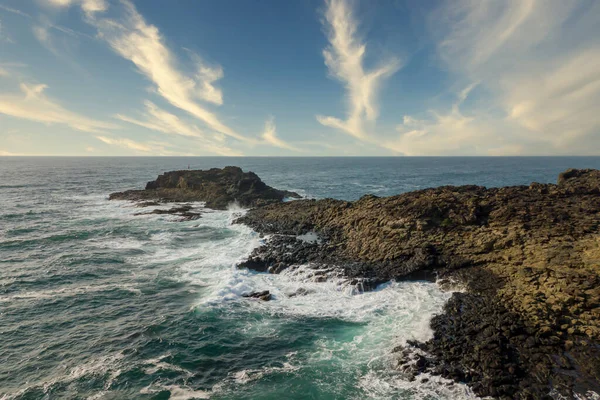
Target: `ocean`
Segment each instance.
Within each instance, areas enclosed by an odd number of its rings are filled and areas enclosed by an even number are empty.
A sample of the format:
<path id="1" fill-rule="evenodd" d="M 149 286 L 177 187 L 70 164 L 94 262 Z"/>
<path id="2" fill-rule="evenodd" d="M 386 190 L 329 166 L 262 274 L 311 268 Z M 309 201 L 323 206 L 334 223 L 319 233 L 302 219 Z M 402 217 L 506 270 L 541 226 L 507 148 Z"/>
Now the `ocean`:
<path id="1" fill-rule="evenodd" d="M 411 339 L 426 340 L 432 335 L 428 320 L 440 311 L 451 294 L 443 292 L 432 282 L 388 282 L 371 292 L 359 293 L 339 281 L 315 282 L 305 267 L 275 275 L 235 269 L 235 265 L 265 240 L 246 226 L 231 223 L 246 211 L 233 205 L 226 211 L 203 210 L 202 219 L 180 222 L 171 215 L 134 215 L 142 210 L 127 202 L 106 200 L 110 192 L 142 187 L 162 172 L 178 169 L 203 169 L 233 165 L 256 172 L 269 186 L 296 191 L 306 197 L 355 200 L 368 193 L 384 196 L 440 185 L 474 184 L 488 186 L 527 185 L 531 182 L 555 182 L 558 174 L 568 168 L 600 168 L 600 157 L 444 158 L 60 158 L 0 157 L 0 399 L 457 399 L 476 399 L 468 387 L 435 377 L 408 381 L 393 368 L 392 348 Z M 274 297 L 270 302 L 247 300 L 240 295 L 256 290 L 270 290 Z M 288 296 L 300 288 L 307 289 L 307 296 Z"/>

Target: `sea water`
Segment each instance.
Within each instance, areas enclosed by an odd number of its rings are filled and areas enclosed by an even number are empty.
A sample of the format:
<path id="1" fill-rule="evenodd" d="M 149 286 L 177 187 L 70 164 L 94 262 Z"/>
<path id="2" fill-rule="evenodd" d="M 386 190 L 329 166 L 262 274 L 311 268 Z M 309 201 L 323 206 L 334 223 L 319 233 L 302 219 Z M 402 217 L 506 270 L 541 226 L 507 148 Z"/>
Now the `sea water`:
<path id="1" fill-rule="evenodd" d="M 395 370 L 392 349 L 410 339 L 427 340 L 432 334 L 428 321 L 441 310 L 449 295 L 430 282 L 389 282 L 363 294 L 338 279 L 316 282 L 312 268 L 302 267 L 275 275 L 236 269 L 235 265 L 265 240 L 249 228 L 232 222 L 246 211 L 233 205 L 226 211 L 206 210 L 200 202 L 193 206 L 203 213 L 200 220 L 180 222 L 175 215 L 133 215 L 141 210 L 128 202 L 106 200 L 109 192 L 142 187 L 162 172 L 177 169 L 202 169 L 235 165 L 256 172 L 267 184 L 314 198 L 332 197 L 353 200 L 367 193 L 383 196 L 440 185 L 476 184 L 488 186 L 514 185 L 555 181 L 558 173 L 570 167 L 600 168 L 599 158 L 14 158 L 0 157 L 0 399 L 423 399 L 476 399 L 468 387 L 435 377 L 409 381 Z M 258 290 L 270 290 L 274 300 L 267 302 L 242 298 L 242 294 Z M 301 288 L 306 295 L 289 296 Z"/>

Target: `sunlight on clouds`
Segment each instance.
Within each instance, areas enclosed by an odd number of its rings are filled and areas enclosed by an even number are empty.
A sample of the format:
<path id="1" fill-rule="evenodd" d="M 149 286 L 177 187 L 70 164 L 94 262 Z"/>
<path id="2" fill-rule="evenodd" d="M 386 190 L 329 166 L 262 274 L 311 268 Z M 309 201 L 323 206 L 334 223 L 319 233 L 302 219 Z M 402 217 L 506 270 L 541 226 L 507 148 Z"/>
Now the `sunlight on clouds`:
<path id="1" fill-rule="evenodd" d="M 335 117 L 318 115 L 317 120 L 323 125 L 338 129 L 356 138 L 363 140 L 369 140 L 366 130 L 366 123 L 374 123 L 379 114 L 377 102 L 378 91 L 384 79 L 394 74 L 400 67 L 400 62 L 395 59 L 387 60 L 378 67 L 367 72 L 363 66 L 366 49 L 366 44 L 361 42 L 357 34 L 358 24 L 354 18 L 351 8 L 346 0 L 326 0 L 327 9 L 325 15 L 327 24 L 329 45 L 323 52 L 326 64 L 331 75 L 343 83 L 347 91 L 348 115 L 346 121 Z"/>
<path id="2" fill-rule="evenodd" d="M 174 153 L 165 148 L 171 145 L 165 143 L 159 142 L 144 142 L 144 143 L 125 138 L 114 138 L 103 136 L 96 136 L 96 138 L 106 144 L 132 150 L 139 153 L 143 153 L 155 155 L 173 155 Z"/>
<path id="3" fill-rule="evenodd" d="M 588 153 L 594 150 L 585 146 L 585 139 L 598 136 L 600 128 L 600 115 L 597 111 L 600 106 L 600 40 L 597 34 L 597 22 L 600 18 L 600 3 L 587 1 L 539 0 L 515 0 L 503 2 L 479 2 L 468 0 L 459 0 L 445 5 L 433 15 L 433 26 L 440 37 L 439 50 L 441 58 L 458 74 L 479 82 L 489 90 L 499 109 L 503 111 L 505 117 L 489 121 L 499 136 L 506 136 L 510 129 L 517 129 L 518 133 L 511 144 L 514 148 L 523 147 L 523 141 L 528 139 L 532 146 L 525 146 L 525 153 L 535 153 L 540 146 L 546 146 L 548 152 L 556 154 Z"/>
<path id="4" fill-rule="evenodd" d="M 82 9 L 85 13 L 89 15 L 98 12 L 102 12 L 108 10 L 108 4 L 106 0 L 46 0 L 50 5 L 58 7 L 68 7 L 76 4 L 80 5 Z"/>
<path id="5" fill-rule="evenodd" d="M 43 95 L 48 86 L 42 84 L 32 85 L 23 83 L 20 86 L 22 94 L 8 94 L 0 95 L 0 113 L 18 118 L 50 124 L 63 124 L 80 131 L 95 133 L 101 133 L 107 130 L 119 128 L 116 125 L 88 118 L 84 116 L 66 109 L 55 101 Z"/>
<path id="6" fill-rule="evenodd" d="M 264 141 L 266 143 L 272 146 L 293 151 L 301 151 L 297 148 L 280 139 L 277 135 L 275 121 L 272 117 L 266 121 L 263 133 L 262 133 L 261 137 Z"/>
<path id="7" fill-rule="evenodd" d="M 178 69 L 176 59 L 166 45 L 157 27 L 147 24 L 130 1 L 123 1 L 126 11 L 122 21 L 116 21 L 94 17 L 90 18 L 90 22 L 98 29 L 99 33 L 110 45 L 115 52 L 134 63 L 140 72 L 155 84 L 157 92 L 174 106 L 187 112 L 202 121 L 212 129 L 244 142 L 249 140 L 221 122 L 217 116 L 199 104 L 196 100 L 202 100 L 218 104 L 222 104 L 222 95 L 220 89 L 215 88 L 213 83 L 223 76 L 221 67 L 212 68 L 203 64 L 198 57 L 193 57 L 197 65 L 197 74 L 193 77 L 188 76 Z"/>
<path id="8" fill-rule="evenodd" d="M 175 115 L 168 112 L 160 108 L 150 101 L 145 102 L 146 111 L 143 115 L 144 119 L 142 120 L 118 114 L 115 117 L 123 121 L 167 134 L 172 134 L 196 138 L 201 142 L 203 150 L 220 155 L 242 155 L 237 151 L 233 150 L 221 143 L 214 143 L 207 139 L 203 132 L 199 128 L 194 125 L 188 124 Z M 218 137 L 216 142 L 223 142 L 224 138 Z"/>
<path id="9" fill-rule="evenodd" d="M 202 133 L 199 128 L 193 125 L 187 125 L 176 116 L 161 109 L 153 103 L 149 101 L 145 101 L 146 113 L 143 114 L 145 120 L 140 120 L 119 114 L 116 115 L 117 118 L 123 121 L 134 124 L 167 134 L 174 134 L 193 137 L 203 137 Z"/>
<path id="10" fill-rule="evenodd" d="M 385 141 L 383 146 L 399 154 L 410 156 L 437 155 L 459 155 L 463 154 L 480 155 L 520 155 L 523 151 L 523 146 L 519 145 L 507 144 L 494 125 L 494 121 L 486 115 L 466 116 L 461 112 L 460 107 L 476 84 L 471 84 L 456 94 L 456 100 L 449 111 L 445 113 L 430 111 L 432 118 L 424 120 L 417 119 L 411 116 L 405 115 L 402 124 L 396 127 L 400 135 L 397 139 Z"/>

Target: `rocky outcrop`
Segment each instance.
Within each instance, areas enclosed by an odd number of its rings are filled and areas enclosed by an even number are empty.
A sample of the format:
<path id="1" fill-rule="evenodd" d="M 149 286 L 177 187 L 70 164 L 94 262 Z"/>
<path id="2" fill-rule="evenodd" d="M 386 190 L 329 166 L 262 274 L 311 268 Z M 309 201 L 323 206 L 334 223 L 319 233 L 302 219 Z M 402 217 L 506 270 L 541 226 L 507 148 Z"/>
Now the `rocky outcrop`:
<path id="1" fill-rule="evenodd" d="M 272 298 L 270 291 L 266 290 L 265 291 L 246 293 L 248 294 L 243 294 L 242 297 L 256 299 L 264 301 L 270 301 Z"/>
<path id="2" fill-rule="evenodd" d="M 368 195 L 354 202 L 335 200 L 304 200 L 270 205 L 252 210 L 239 220 L 260 232 L 273 235 L 262 248 L 257 249 L 243 266 L 276 273 L 291 266 L 308 262 L 342 268 L 347 276 L 365 279 L 373 284 L 391 279 L 437 276 L 447 282 L 456 282 L 466 287 L 466 293 L 455 293 L 446 306 L 444 313 L 433 320 L 434 338 L 426 343 L 414 343 L 401 351 L 420 351 L 418 372 L 428 371 L 469 384 L 480 395 L 501 398 L 544 399 L 552 392 L 573 399 L 576 392 L 582 396 L 589 390 L 600 391 L 600 170 L 568 170 L 561 174 L 557 183 L 487 189 L 479 186 L 444 187 L 422 190 L 385 198 Z M 314 232 L 321 239 L 309 244 L 297 236 Z M 414 357 L 405 363 L 400 365 L 416 364 Z"/>
<path id="3" fill-rule="evenodd" d="M 267 185 L 253 172 L 243 172 L 241 168 L 229 166 L 222 169 L 216 168 L 208 170 L 184 170 L 168 172 L 161 175 L 155 180 L 147 183 L 145 190 L 131 190 L 111 194 L 108 199 L 113 200 L 150 201 L 171 202 L 190 202 L 197 201 L 206 203 L 206 207 L 216 209 L 226 209 L 231 203 L 236 203 L 243 207 L 254 207 L 281 202 L 285 197 L 296 198 L 301 198 L 297 193 L 275 189 Z"/>
<path id="4" fill-rule="evenodd" d="M 145 212 L 135 213 L 134 216 L 155 214 L 162 215 L 175 215 L 180 217 L 179 221 L 192 221 L 201 218 L 201 213 L 192 211 L 194 209 L 192 205 L 183 205 L 178 207 L 172 207 L 169 209 L 155 209 L 149 212 Z M 159 203 L 151 202 L 141 203 L 140 207 L 147 207 L 155 205 L 159 205 Z"/>

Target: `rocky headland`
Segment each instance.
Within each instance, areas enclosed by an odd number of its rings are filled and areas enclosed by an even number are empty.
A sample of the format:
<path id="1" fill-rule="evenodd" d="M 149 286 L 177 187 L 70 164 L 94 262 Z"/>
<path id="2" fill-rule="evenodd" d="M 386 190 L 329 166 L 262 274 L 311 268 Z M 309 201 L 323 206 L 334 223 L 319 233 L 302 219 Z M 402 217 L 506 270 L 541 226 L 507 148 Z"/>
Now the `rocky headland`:
<path id="1" fill-rule="evenodd" d="M 132 200 L 143 206 L 171 202 L 204 201 L 209 208 L 225 209 L 233 202 L 250 209 L 239 221 L 268 236 L 264 245 L 256 249 L 239 267 L 275 273 L 302 265 L 314 266 L 316 281 L 342 277 L 359 291 L 373 289 L 378 284 L 389 280 L 424 279 L 436 280 L 442 287 L 455 291 L 441 314 L 431 320 L 434 337 L 425 343 L 410 342 L 395 349 L 399 369 L 409 379 L 428 379 L 419 375 L 425 372 L 468 384 L 479 395 L 502 399 L 591 398 L 593 392 L 600 393 L 600 174 L 599 170 L 569 170 L 559 175 L 558 183 L 496 188 L 473 186 L 447 186 L 417 191 L 384 198 L 368 195 L 354 202 L 330 199 L 283 202 L 284 197 L 300 197 L 295 193 L 278 190 L 268 186 L 255 174 L 236 167 L 203 171 L 171 171 L 148 183 L 145 190 L 132 190 L 110 195 L 110 199 Z M 272 298 L 269 292 L 255 292 L 246 297 L 267 301 Z M 173 210 L 190 213 L 189 209 Z"/>
<path id="2" fill-rule="evenodd" d="M 236 203 L 242 207 L 256 207 L 280 202 L 285 198 L 301 198 L 297 193 L 275 189 L 267 185 L 253 172 L 243 172 L 241 168 L 232 166 L 221 168 L 213 168 L 209 170 L 183 170 L 166 172 L 153 181 L 148 182 L 144 190 L 131 190 L 109 194 L 109 200 L 128 200 L 150 205 L 156 202 L 156 204 L 174 202 L 205 202 L 206 207 L 214 209 L 226 209 L 229 205 Z"/>
<path id="3" fill-rule="evenodd" d="M 348 280 L 366 290 L 390 279 L 427 279 L 435 277 L 442 286 L 463 288 L 451 297 L 442 314 L 432 319 L 433 338 L 425 343 L 412 342 L 396 349 L 399 369 L 410 379 L 420 379 L 419 373 L 427 372 L 469 384 L 478 395 L 505 399 L 584 398 L 592 392 L 600 392 L 600 170 L 568 170 L 559 176 L 557 184 L 532 183 L 528 186 L 489 188 L 476 186 L 444 187 L 422 190 L 385 198 L 368 195 L 354 202 L 329 199 L 297 201 L 273 204 L 253 209 L 239 220 L 270 238 L 240 266 L 274 273 L 303 264 L 318 265 L 318 270 L 346 276 Z"/>

